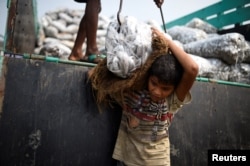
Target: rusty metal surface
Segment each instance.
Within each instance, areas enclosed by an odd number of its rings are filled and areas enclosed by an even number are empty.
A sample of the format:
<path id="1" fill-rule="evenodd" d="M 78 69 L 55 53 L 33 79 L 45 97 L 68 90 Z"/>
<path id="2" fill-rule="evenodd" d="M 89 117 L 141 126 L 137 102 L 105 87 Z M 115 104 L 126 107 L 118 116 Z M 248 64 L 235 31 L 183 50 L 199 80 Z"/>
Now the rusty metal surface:
<path id="1" fill-rule="evenodd" d="M 6 62 L 5 58 L 1 55 L 0 56 L 0 120 L 1 118 L 3 103 L 5 88 L 5 83 L 6 67 Z"/>
<path id="2" fill-rule="evenodd" d="M 7 51 L 11 51 L 15 52 L 16 49 L 15 49 L 13 44 L 14 34 L 16 18 L 16 12 L 17 4 L 17 0 L 11 0 L 11 1 L 8 11 L 8 15 L 6 29 L 6 44 L 5 48 Z"/>
<path id="3" fill-rule="evenodd" d="M 33 0 L 11 0 L 11 2 L 8 11 L 8 15 L 6 33 L 6 43 L 5 50 L 10 51 L 13 53 L 33 53 L 35 47 L 36 41 L 34 12 L 33 7 Z"/>

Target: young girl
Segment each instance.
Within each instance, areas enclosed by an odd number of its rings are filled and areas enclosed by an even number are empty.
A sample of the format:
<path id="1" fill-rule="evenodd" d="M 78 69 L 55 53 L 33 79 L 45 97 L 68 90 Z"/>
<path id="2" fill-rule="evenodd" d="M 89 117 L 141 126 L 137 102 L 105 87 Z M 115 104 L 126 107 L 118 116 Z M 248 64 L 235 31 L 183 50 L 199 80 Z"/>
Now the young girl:
<path id="1" fill-rule="evenodd" d="M 149 70 L 149 75 L 146 89 L 141 91 L 132 91 L 125 94 L 125 104 L 123 107 L 123 113 L 118 136 L 113 155 L 114 159 L 121 161 L 128 166 L 142 165 L 145 166 L 170 166 L 170 146 L 168 134 L 168 129 L 174 114 L 185 104 L 191 101 L 191 96 L 189 91 L 192 86 L 198 72 L 198 66 L 192 59 L 192 58 L 181 49 L 171 40 L 165 39 L 167 42 L 171 52 L 156 59 Z M 153 33 L 155 33 L 159 36 L 164 36 L 158 31 L 153 28 Z"/>
<path id="2" fill-rule="evenodd" d="M 168 130 L 174 114 L 185 104 L 189 103 L 191 100 L 191 96 L 189 92 L 193 84 L 198 73 L 198 66 L 187 53 L 186 53 L 171 40 L 167 39 L 164 34 L 156 29 L 152 28 L 152 34 L 167 43 L 168 49 L 163 55 L 157 56 L 147 71 L 146 87 L 144 82 L 140 82 L 142 87 L 141 89 L 131 88 L 126 89 L 123 94 L 123 101 L 119 102 L 123 109 L 122 118 L 116 143 L 113 154 L 113 158 L 120 161 L 127 166 L 170 166 L 170 145 L 169 141 Z M 104 86 L 105 82 L 101 82 L 96 76 L 94 80 L 92 78 L 94 87 L 99 91 L 105 93 L 105 86 L 108 87 L 109 83 Z M 104 89 L 98 89 L 96 85 L 102 85 Z M 99 79 L 101 76 L 108 77 L 105 74 L 99 74 Z M 98 72 L 103 73 L 101 69 Z"/>

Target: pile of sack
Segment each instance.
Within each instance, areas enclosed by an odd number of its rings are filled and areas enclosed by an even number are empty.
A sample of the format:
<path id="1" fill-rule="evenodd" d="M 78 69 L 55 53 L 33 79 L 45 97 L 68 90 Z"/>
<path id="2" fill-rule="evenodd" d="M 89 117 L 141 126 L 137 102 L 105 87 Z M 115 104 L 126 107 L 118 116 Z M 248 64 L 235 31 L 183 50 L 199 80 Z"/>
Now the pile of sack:
<path id="1" fill-rule="evenodd" d="M 217 33 L 218 30 L 213 26 L 197 18 L 195 18 L 183 26 L 177 26 L 167 29 L 167 33 L 171 36 L 174 41 L 188 53 L 193 57 L 200 67 L 199 72 L 200 77 L 212 78 L 216 79 L 250 84 L 250 45 L 240 33 L 230 33 L 221 35 Z M 40 31 L 38 38 L 38 46 L 35 50 L 36 55 L 37 54 L 52 56 L 57 56 L 66 60 L 70 53 L 74 43 L 78 29 L 79 23 L 84 13 L 84 10 L 59 9 L 59 10 L 48 12 L 41 18 Z M 117 17 L 106 17 L 102 15 L 99 15 L 99 23 L 97 33 L 97 37 L 98 47 L 104 52 L 108 46 L 111 47 L 115 45 L 106 40 L 108 35 L 112 36 L 112 32 L 107 33 L 110 23 L 115 22 Z M 149 20 L 143 24 L 160 28 L 161 25 L 154 20 Z M 129 40 L 131 41 L 126 43 L 131 47 L 136 46 L 131 37 L 125 40 Z M 133 23 L 138 25 L 138 21 L 134 18 Z M 142 44 L 147 44 L 147 37 Z M 140 51 L 144 52 L 151 51 L 146 49 Z M 84 43 L 83 53 L 86 47 Z M 134 24 L 130 24 L 127 26 L 131 26 Z M 148 26 L 142 25 L 140 25 L 146 27 Z"/>

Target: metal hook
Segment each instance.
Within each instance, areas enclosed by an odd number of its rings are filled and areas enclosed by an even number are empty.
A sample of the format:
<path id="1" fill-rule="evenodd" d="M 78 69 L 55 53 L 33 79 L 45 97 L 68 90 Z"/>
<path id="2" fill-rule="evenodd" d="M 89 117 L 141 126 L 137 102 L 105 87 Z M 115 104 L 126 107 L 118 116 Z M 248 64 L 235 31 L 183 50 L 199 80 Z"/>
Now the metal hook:
<path id="1" fill-rule="evenodd" d="M 164 19 L 162 9 L 160 5 L 159 9 L 160 7 L 160 11 L 162 20 L 165 33 L 167 33 Z"/>
<path id="2" fill-rule="evenodd" d="M 121 27 L 120 15 L 122 7 L 123 1 L 124 0 L 120 0 L 120 4 L 119 9 L 117 15 L 117 19 L 119 24 Z M 120 32 L 120 27 L 118 28 L 118 32 Z"/>

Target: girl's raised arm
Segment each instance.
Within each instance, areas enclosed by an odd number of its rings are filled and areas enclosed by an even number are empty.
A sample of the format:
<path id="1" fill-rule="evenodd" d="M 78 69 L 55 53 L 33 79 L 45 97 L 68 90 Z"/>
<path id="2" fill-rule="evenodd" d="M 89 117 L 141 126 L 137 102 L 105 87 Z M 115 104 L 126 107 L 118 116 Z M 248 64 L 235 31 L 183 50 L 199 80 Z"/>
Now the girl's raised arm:
<path id="1" fill-rule="evenodd" d="M 167 38 L 163 33 L 158 30 L 154 28 L 152 28 L 152 32 L 161 37 L 164 37 L 166 40 L 170 49 L 182 66 L 184 71 L 180 82 L 177 86 L 175 91 L 179 100 L 182 101 L 184 100 L 186 95 L 190 90 L 194 82 L 199 70 L 199 68 L 197 64 L 191 57 L 191 56 L 186 53 L 182 48 L 175 44 L 176 43 L 172 40 Z"/>

